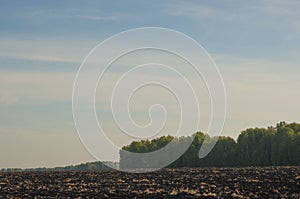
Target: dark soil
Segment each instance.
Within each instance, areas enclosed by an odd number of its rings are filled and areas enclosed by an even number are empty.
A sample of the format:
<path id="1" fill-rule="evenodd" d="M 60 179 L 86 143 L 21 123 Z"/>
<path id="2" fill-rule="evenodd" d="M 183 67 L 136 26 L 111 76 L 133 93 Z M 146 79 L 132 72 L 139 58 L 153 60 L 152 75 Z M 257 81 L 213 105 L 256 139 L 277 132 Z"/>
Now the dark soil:
<path id="1" fill-rule="evenodd" d="M 31 198 L 36 196 L 38 198 L 72 198 L 76 197 L 89 198 L 202 198 L 300 198 L 300 167 L 256 167 L 254 168 L 195 168 L 165 169 L 150 173 L 140 174 L 136 174 L 114 171 L 97 171 L 35 172 L 7 172 L 0 173 L 0 193 L 2 197 L 6 198 Z"/>

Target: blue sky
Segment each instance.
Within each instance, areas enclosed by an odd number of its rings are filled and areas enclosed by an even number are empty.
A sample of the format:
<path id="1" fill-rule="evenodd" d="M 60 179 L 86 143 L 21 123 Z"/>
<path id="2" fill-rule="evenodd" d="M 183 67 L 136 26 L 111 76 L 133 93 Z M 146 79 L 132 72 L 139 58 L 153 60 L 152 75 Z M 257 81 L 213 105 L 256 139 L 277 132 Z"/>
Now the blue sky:
<path id="1" fill-rule="evenodd" d="M 71 103 L 72 88 L 76 72 L 82 61 L 92 48 L 105 39 L 112 35 L 125 30 L 138 27 L 153 26 L 168 28 L 183 32 L 202 44 L 211 55 L 219 67 L 225 82 L 228 100 L 228 112 L 223 134 L 236 137 L 240 131 L 248 127 L 273 125 L 281 120 L 292 121 L 300 121 L 299 91 L 300 83 L 299 77 L 300 29 L 300 2 L 296 0 L 270 0 L 244 1 L 231 0 L 227 1 L 68 1 L 43 2 L 39 1 L 2 1 L 0 9 L 0 154 L 0 167 L 28 167 L 65 165 L 94 160 L 83 147 L 78 137 L 73 123 Z"/>

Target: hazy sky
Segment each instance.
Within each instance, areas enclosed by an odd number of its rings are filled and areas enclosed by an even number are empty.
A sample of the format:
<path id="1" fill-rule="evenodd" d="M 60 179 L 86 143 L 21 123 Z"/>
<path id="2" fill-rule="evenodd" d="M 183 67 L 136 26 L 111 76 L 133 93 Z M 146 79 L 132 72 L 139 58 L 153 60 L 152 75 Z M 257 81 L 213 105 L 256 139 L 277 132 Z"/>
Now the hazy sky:
<path id="1" fill-rule="evenodd" d="M 128 29 L 149 26 L 169 28 L 183 32 L 203 45 L 215 61 L 219 68 L 224 80 L 228 99 L 227 116 L 223 134 L 236 138 L 240 131 L 249 127 L 262 127 L 273 125 L 282 120 L 289 121 L 300 121 L 299 89 L 300 85 L 300 55 L 300 4 L 299 0 L 214 1 L 78 1 L 2 1 L 0 9 L 0 149 L 0 168 L 9 167 L 31 167 L 65 165 L 94 160 L 81 143 L 74 126 L 72 115 L 72 89 L 75 76 L 82 61 L 92 48 L 105 39 L 112 35 Z M 99 102 L 99 111 L 103 108 Z M 146 103 L 150 103 L 142 99 Z"/>

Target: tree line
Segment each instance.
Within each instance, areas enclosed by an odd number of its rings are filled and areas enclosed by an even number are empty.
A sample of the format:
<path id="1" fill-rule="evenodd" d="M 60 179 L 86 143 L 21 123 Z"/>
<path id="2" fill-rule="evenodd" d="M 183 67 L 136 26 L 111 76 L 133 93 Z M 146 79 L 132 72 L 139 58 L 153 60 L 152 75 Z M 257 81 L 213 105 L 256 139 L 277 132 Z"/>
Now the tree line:
<path id="1" fill-rule="evenodd" d="M 119 165 L 117 162 L 105 161 L 102 162 L 98 161 L 96 162 L 92 162 L 82 163 L 78 165 L 72 165 L 60 167 L 48 168 L 44 167 L 34 168 L 28 168 L 24 169 L 20 168 L 4 168 L 0 169 L 0 172 L 18 172 L 37 171 L 74 171 L 93 170 L 111 170 L 112 168 L 116 169 L 120 166 Z"/>
<path id="2" fill-rule="evenodd" d="M 286 122 L 279 122 L 276 127 L 258 128 L 250 128 L 241 132 L 236 140 L 227 136 L 222 136 L 210 138 L 211 139 L 218 139 L 217 143 L 208 155 L 201 159 L 198 158 L 199 151 L 206 135 L 200 131 L 194 134 L 192 143 L 186 151 L 178 159 L 167 167 L 222 167 L 259 166 L 285 166 L 300 165 L 300 124 L 296 123 L 287 124 Z M 149 140 L 135 141 L 128 145 L 123 147 L 120 151 L 120 167 L 124 169 L 129 168 L 136 168 L 136 165 L 139 165 L 141 160 L 133 157 L 124 151 L 127 151 L 137 153 L 145 153 L 157 150 L 165 146 L 172 141 L 176 140 L 176 144 L 178 148 L 188 139 L 192 139 L 192 136 L 178 138 L 171 136 L 163 136 L 157 139 Z M 147 167 L 147 163 L 143 162 L 143 167 Z"/>

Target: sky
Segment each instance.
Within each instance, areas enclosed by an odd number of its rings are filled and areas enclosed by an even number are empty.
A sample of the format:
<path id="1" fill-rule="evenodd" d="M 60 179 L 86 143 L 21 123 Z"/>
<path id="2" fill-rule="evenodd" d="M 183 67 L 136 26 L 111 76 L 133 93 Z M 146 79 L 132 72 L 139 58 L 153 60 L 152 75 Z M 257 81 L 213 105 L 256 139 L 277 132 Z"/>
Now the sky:
<path id="1" fill-rule="evenodd" d="M 163 27 L 182 32 L 200 43 L 212 57 L 219 69 L 225 85 L 227 98 L 227 116 L 222 134 L 236 138 L 242 130 L 252 127 L 267 127 L 280 121 L 295 122 L 300 121 L 299 89 L 300 59 L 300 2 L 296 0 L 265 0 L 243 1 L 234 0 L 222 1 L 140 1 L 136 0 L 126 1 L 56 1 L 46 2 L 30 1 L 2 1 L 0 11 L 0 168 L 13 167 L 48 167 L 75 164 L 95 160 L 88 152 L 80 140 L 74 124 L 72 112 L 72 91 L 76 73 L 87 54 L 100 42 L 115 34 L 132 28 L 149 27 Z M 147 92 L 156 94 L 149 98 L 146 92 L 137 93 L 136 100 L 137 104 L 132 108 L 138 112 L 137 123 L 146 124 L 148 120 L 148 112 L 143 112 L 144 108 L 154 103 L 153 99 L 158 99 L 165 103 L 168 96 L 164 96 L 163 91 L 156 91 L 149 87 Z M 104 91 L 97 91 L 98 98 L 97 111 L 103 115 L 102 119 L 110 132 L 111 119 L 105 117 L 106 106 L 101 100 Z M 119 61 L 111 77 L 122 74 L 122 65 L 131 65 L 134 58 Z M 156 77 L 173 78 L 169 73 L 153 74 L 149 71 L 137 76 L 141 78 Z M 169 128 L 174 129 L 178 123 L 171 119 Z M 176 110 L 176 104 L 166 103 L 172 111 Z M 143 56 L 156 57 L 155 52 Z M 209 118 L 204 110 L 204 121 Z M 202 106 L 206 108 L 207 101 L 204 100 Z M 198 89 L 203 89 L 200 84 Z M 111 160 L 116 160 L 115 155 Z"/>

